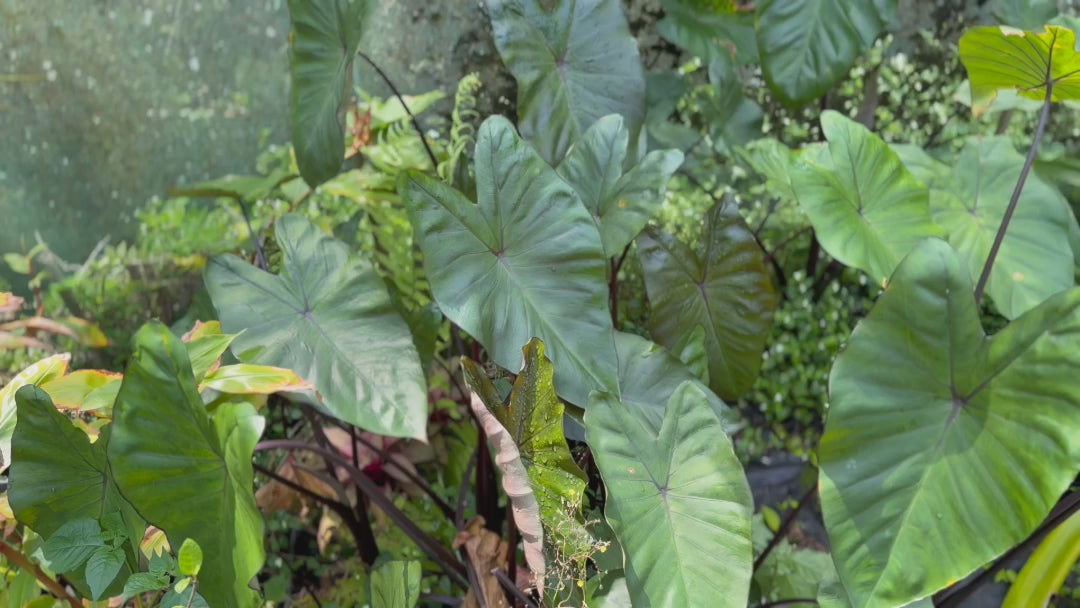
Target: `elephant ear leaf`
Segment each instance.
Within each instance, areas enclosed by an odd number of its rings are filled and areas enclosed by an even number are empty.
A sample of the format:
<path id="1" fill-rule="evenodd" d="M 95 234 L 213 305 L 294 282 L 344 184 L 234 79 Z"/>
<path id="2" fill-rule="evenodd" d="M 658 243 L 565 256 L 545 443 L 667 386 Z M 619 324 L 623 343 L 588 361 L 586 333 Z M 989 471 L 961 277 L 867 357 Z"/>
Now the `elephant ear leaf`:
<path id="1" fill-rule="evenodd" d="M 747 481 L 731 444 L 703 391 L 692 382 L 685 382 L 672 393 L 659 427 L 610 394 L 595 393 L 585 414 L 587 439 L 608 491 L 604 512 L 624 551 L 628 590 L 634 606 L 744 606 L 750 589 L 752 553 L 751 528 L 752 499 Z"/>
<path id="2" fill-rule="evenodd" d="M 494 362 L 506 369 L 518 368 L 522 345 L 535 337 L 544 342 L 555 369 L 555 384 L 560 396 L 583 407 L 591 390 L 618 391 L 617 365 L 606 283 L 607 263 L 595 222 L 572 188 L 519 137 L 508 120 L 498 116 L 487 119 L 479 130 L 475 153 L 478 200 L 476 204 L 440 181 L 414 171 L 404 172 L 399 187 L 424 258 L 424 266 L 434 297 L 443 313 L 486 347 Z"/>
<path id="3" fill-rule="evenodd" d="M 211 605 L 227 608 L 252 608 L 260 604 L 258 594 L 248 586 L 264 562 L 262 517 L 254 502 L 252 454 L 265 423 L 249 403 L 234 403 L 218 409 L 211 421 L 201 400 L 184 344 L 164 325 L 155 321 L 141 328 L 135 338 L 136 351 L 126 371 L 114 410 L 114 421 L 106 452 L 118 489 L 151 524 L 165 531 L 173 548 L 189 537 L 200 545 L 205 557 L 199 580 L 199 591 Z"/>
<path id="4" fill-rule="evenodd" d="M 856 327 L 845 350 L 836 359 L 829 380 L 830 410 L 820 448 L 822 509 L 838 572 L 853 605 L 871 608 L 902 605 L 927 596 L 962 578 L 1031 535 L 1073 480 L 1080 447 L 1080 392 L 1075 381 L 1076 354 L 1080 349 L 1080 288 L 1062 292 L 1021 316 L 991 338 L 985 335 L 974 296 L 971 272 L 946 242 L 927 238 L 904 259 L 869 315 Z"/>
<path id="5" fill-rule="evenodd" d="M 296 161 L 303 178 L 312 188 L 326 181 L 338 174 L 344 158 L 344 136 L 341 113 L 352 70 L 352 64 L 367 18 L 368 0 L 289 0 L 289 9 L 292 22 L 291 47 L 291 124 Z"/>
<path id="6" fill-rule="evenodd" d="M 631 134 L 631 149 L 638 150 L 638 136 L 645 117 L 645 78 L 636 41 L 631 33 L 619 0 L 487 0 L 496 46 L 504 62 L 517 81 L 519 124 L 522 136 L 531 141 L 545 161 L 554 166 L 561 161 L 570 147 L 597 120 L 608 114 L 621 114 Z"/>
<path id="7" fill-rule="evenodd" d="M 610 258 L 618 255 L 645 226 L 663 201 L 667 183 L 683 161 L 683 153 L 677 150 L 652 151 L 625 173 L 623 167 L 626 160 L 629 134 L 620 115 L 609 115 L 594 123 L 571 149 L 558 167 L 558 174 L 573 187 L 597 223 L 606 256 Z"/>
<path id="8" fill-rule="evenodd" d="M 1048 25 L 1042 33 L 1021 30 L 1005 26 L 974 27 L 965 32 L 959 42 L 960 57 L 968 72 L 971 88 L 973 114 L 977 117 L 988 112 L 1000 89 L 1014 89 L 1020 96 L 1041 101 L 1045 99 L 1049 88 L 1052 101 L 1080 99 L 1080 55 L 1075 48 L 1075 31 L 1065 27 Z"/>
<path id="9" fill-rule="evenodd" d="M 713 390 L 724 399 L 736 399 L 749 389 L 757 376 L 776 301 L 773 286 L 764 266 L 763 253 L 733 203 L 721 201 L 708 212 L 702 234 L 703 245 L 700 251 L 695 251 L 671 235 L 649 228 L 637 238 L 637 244 L 651 307 L 650 329 L 656 341 L 674 352 L 680 352 L 685 345 L 684 340 L 700 327 L 705 328 L 704 343 L 708 359 L 708 379 Z"/>
<path id="10" fill-rule="evenodd" d="M 821 126 L 828 140 L 828 148 L 809 155 L 800 155 L 792 168 L 792 183 L 800 205 L 808 216 L 824 249 L 839 261 L 867 272 L 878 282 L 884 281 L 913 246 L 924 238 L 944 236 L 944 230 L 935 223 L 930 213 L 928 189 L 909 172 L 895 152 L 883 141 L 864 127 L 834 111 L 825 111 L 821 117 Z"/>
<path id="11" fill-rule="evenodd" d="M 426 436 L 427 404 L 424 375 L 409 329 L 393 306 L 384 283 L 370 263 L 299 215 L 286 215 L 276 222 L 275 235 L 283 255 L 281 275 L 269 274 L 230 254 L 212 257 L 205 272 L 206 285 L 225 331 L 238 333 L 230 347 L 241 362 L 290 369 L 317 389 L 318 395 L 307 392 L 296 397 L 325 408 L 337 418 L 381 434 L 422 438 Z"/>

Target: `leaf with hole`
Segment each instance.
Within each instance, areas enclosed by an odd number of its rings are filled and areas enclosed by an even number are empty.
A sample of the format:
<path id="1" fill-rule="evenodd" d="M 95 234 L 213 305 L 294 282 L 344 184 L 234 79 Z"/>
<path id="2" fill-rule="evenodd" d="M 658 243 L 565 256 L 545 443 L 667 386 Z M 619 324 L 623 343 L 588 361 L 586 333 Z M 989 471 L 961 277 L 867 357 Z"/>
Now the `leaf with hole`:
<path id="1" fill-rule="evenodd" d="M 669 606 L 727 606 L 746 605 L 750 588 L 752 554 L 751 533 L 752 498 L 743 471 L 719 420 L 712 411 L 705 393 L 688 381 L 677 388 L 667 404 L 662 424 L 657 426 L 609 394 L 595 392 L 585 415 L 588 442 L 607 488 L 605 514 L 624 549 L 628 588 L 634 605 Z"/>
<path id="2" fill-rule="evenodd" d="M 946 242 L 929 238 L 907 255 L 869 315 L 855 329 L 846 349 L 837 357 L 830 376 L 830 410 L 820 448 L 822 509 L 837 569 L 854 606 L 898 606 L 929 595 L 961 579 L 1027 537 L 1041 523 L 1073 479 L 1080 457 L 1080 393 L 1074 380 L 1080 343 L 1080 290 L 1074 289 L 1055 296 L 1018 318 L 993 337 L 985 336 L 974 300 L 971 272 Z"/>
<path id="3" fill-rule="evenodd" d="M 762 252 L 732 201 L 716 203 L 706 215 L 702 236 L 703 247 L 695 251 L 671 235 L 650 228 L 638 237 L 637 243 L 651 308 L 650 331 L 657 342 L 673 350 L 698 326 L 705 328 L 705 346 L 708 354 L 710 387 L 724 399 L 736 399 L 750 388 L 757 376 L 776 301 L 772 282 L 765 269 Z"/>
<path id="4" fill-rule="evenodd" d="M 608 311 L 607 262 L 594 221 L 573 190 L 517 134 L 505 118 L 491 116 L 480 128 L 475 152 L 478 205 L 442 182 L 416 172 L 406 172 L 399 186 L 424 257 L 424 269 L 442 313 L 485 346 L 495 363 L 512 370 L 520 365 L 521 346 L 536 336 L 544 342 L 555 367 L 555 383 L 560 396 L 575 404 L 584 406 L 591 390 L 618 391 L 612 321 Z"/>
<path id="5" fill-rule="evenodd" d="M 426 437 L 427 405 L 424 376 L 408 327 L 392 305 L 383 282 L 371 264 L 351 251 L 349 247 L 298 215 L 286 215 L 276 222 L 275 235 L 283 254 L 281 275 L 271 275 L 231 255 L 214 256 L 209 263 L 204 278 L 225 332 L 240 333 L 230 347 L 241 362 L 290 369 L 317 388 L 319 397 L 304 392 L 295 396 L 327 410 L 332 416 L 380 434 L 420 438 Z"/>
<path id="6" fill-rule="evenodd" d="M 153 321 L 140 329 L 135 338 L 136 349 L 128 368 L 115 406 L 113 428 L 106 451 L 119 489 L 151 524 L 165 531 L 172 547 L 179 547 L 182 539 L 192 538 L 205 553 L 198 591 L 216 606 L 227 608 L 249 608 L 258 605 L 258 595 L 248 584 L 263 564 L 263 521 L 254 501 L 252 455 L 265 421 L 247 403 L 218 408 L 212 420 L 208 417 L 198 393 L 185 346 L 166 326 Z"/>
<path id="7" fill-rule="evenodd" d="M 630 134 L 631 150 L 638 150 L 637 140 L 645 115 L 645 78 L 638 49 L 618 0 L 487 0 L 496 47 L 505 64 L 517 80 L 519 128 L 523 137 L 531 141 L 546 162 L 557 166 L 570 147 L 597 120 L 610 113 L 623 116 Z"/>

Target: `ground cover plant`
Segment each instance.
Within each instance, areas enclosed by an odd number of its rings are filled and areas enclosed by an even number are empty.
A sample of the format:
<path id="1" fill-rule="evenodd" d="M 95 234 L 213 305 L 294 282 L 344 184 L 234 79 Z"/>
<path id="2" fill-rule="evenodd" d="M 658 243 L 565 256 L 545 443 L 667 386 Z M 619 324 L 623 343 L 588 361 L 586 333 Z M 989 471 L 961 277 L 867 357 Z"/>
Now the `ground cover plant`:
<path id="1" fill-rule="evenodd" d="M 289 0 L 292 146 L 269 147 L 253 174 L 178 186 L 142 211 L 140 235 L 131 243 L 103 244 L 83 265 L 58 260 L 44 243 L 4 257 L 30 288 L 26 298 L 0 291 L 0 339 L 13 372 L 0 391 L 0 467 L 7 471 L 0 507 L 0 600 L 12 605 L 296 606 L 959 606 L 991 588 L 1006 569 L 1003 606 L 1068 605 L 1078 541 L 1080 289 L 1073 104 L 1080 98 L 1080 61 L 1073 19 L 1045 2 L 993 2 L 965 14 L 951 40 L 946 28 L 909 32 L 891 0 L 719 2 L 665 1 L 652 30 L 665 41 L 673 67 L 647 70 L 623 5 L 615 0 L 486 0 L 494 45 L 517 85 L 516 116 L 479 115 L 475 74 L 450 91 L 404 95 L 363 49 L 372 6 L 361 0 Z M 783 451 L 803 472 L 778 500 L 766 500 L 755 474 Z M 358 61 L 372 67 L 393 94 L 374 98 L 352 79 Z M 930 74 L 914 77 L 907 56 L 943 58 Z M 448 120 L 431 109 L 452 96 Z"/>

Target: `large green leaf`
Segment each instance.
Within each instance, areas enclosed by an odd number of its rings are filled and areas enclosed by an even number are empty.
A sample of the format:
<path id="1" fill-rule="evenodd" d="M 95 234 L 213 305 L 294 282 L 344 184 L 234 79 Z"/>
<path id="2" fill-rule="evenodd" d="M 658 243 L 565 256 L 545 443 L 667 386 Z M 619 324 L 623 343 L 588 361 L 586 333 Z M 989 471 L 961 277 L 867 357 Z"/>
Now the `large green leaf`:
<path id="1" fill-rule="evenodd" d="M 1074 478 L 1080 461 L 1080 392 L 1075 381 L 1080 345 L 1080 289 L 1059 294 L 1016 320 L 990 339 L 984 334 L 974 299 L 971 273 L 945 241 L 928 238 L 908 255 L 867 318 L 857 326 L 846 349 L 838 356 L 830 377 L 830 411 L 820 447 L 822 508 L 835 562 L 853 606 L 897 606 L 929 595 L 963 577 L 1030 535 Z"/>
<path id="2" fill-rule="evenodd" d="M 709 132 L 713 140 L 713 147 L 728 156 L 734 156 L 734 148 L 757 139 L 762 135 L 763 112 L 759 105 L 744 94 L 743 86 L 737 74 L 734 60 L 730 54 L 720 54 L 709 64 L 708 71 L 712 94 L 702 105 L 702 113 L 708 124 Z"/>
<path id="3" fill-rule="evenodd" d="M 513 385 L 508 405 L 503 404 L 496 390 L 479 365 L 467 359 L 462 360 L 467 382 L 510 435 L 518 449 L 538 503 L 547 538 L 551 543 L 566 543 L 577 549 L 589 545 L 589 535 L 579 520 L 581 503 L 588 480 L 570 454 L 563 430 L 564 406 L 555 394 L 553 381 L 554 369 L 549 359 L 545 356 L 543 342 L 533 338 L 522 350 L 524 363 Z M 577 552 L 564 549 L 563 554 L 572 555 Z"/>
<path id="4" fill-rule="evenodd" d="M 1056 0 L 993 0 L 992 4 L 994 16 L 1003 24 L 1023 29 L 1038 29 L 1058 16 L 1058 8 Z"/>
<path id="5" fill-rule="evenodd" d="M 252 453 L 265 423 L 250 404 L 232 404 L 218 409 L 212 421 L 208 418 L 197 389 L 184 344 L 163 325 L 154 321 L 141 328 L 135 338 L 136 349 L 126 373 L 114 410 L 113 429 L 106 452 L 119 490 L 150 523 L 164 530 L 175 548 L 187 537 L 197 541 L 206 556 L 199 580 L 199 591 L 214 607 L 241 608 L 259 605 L 258 594 L 248 586 L 264 561 L 262 517 L 254 503 Z"/>
<path id="6" fill-rule="evenodd" d="M 597 120 L 609 114 L 622 114 L 631 134 L 631 148 L 636 150 L 639 131 L 645 116 L 645 79 L 637 44 L 630 31 L 619 0 L 487 0 L 496 45 L 504 62 L 517 80 L 519 126 L 522 136 L 529 139 L 549 164 L 556 165 L 562 160 L 570 146 Z"/>
<path id="7" fill-rule="evenodd" d="M 344 159 L 344 132 L 340 115 L 351 76 L 353 58 L 358 46 L 367 16 L 369 0 L 288 0 L 292 23 L 291 44 L 291 128 L 297 164 L 301 174 L 310 187 L 315 187 L 338 173 Z"/>
<path id="8" fill-rule="evenodd" d="M 1073 212 L 1059 191 L 1034 173 L 1028 177 L 991 272 L 986 291 L 1000 312 L 1007 318 L 1016 318 L 1049 297 L 1074 285 L 1074 254 L 1070 235 L 1080 230 Z M 957 251 L 974 278 L 980 275 L 1022 169 L 1025 160 L 1006 137 L 972 139 L 958 156 L 948 177 L 931 181 L 930 205 L 935 221 L 947 230 L 949 242 Z"/>
<path id="9" fill-rule="evenodd" d="M 742 606 L 747 604 L 752 567 L 751 522 L 752 500 L 748 484 L 730 442 L 702 390 L 687 381 L 674 392 L 665 410 L 662 425 L 657 426 L 609 394 L 595 392 L 585 416 L 588 442 L 608 490 L 605 514 L 624 549 L 628 587 L 635 606 Z"/>
<path id="10" fill-rule="evenodd" d="M 700 58 L 707 64 L 722 54 L 733 55 L 740 65 L 757 62 L 758 54 L 753 12 L 726 12 L 701 10 L 681 0 L 662 0 L 666 16 L 656 24 L 657 33 L 663 38 Z"/>
<path id="11" fill-rule="evenodd" d="M 764 76 L 767 83 L 780 100 L 789 105 L 797 105 L 820 97 L 844 77 L 859 56 L 871 47 L 879 34 L 895 13 L 898 0 L 762 0 L 758 5 L 756 25 L 758 46 Z"/>
<path id="12" fill-rule="evenodd" d="M 558 394 L 575 404 L 584 406 L 591 390 L 618 391 L 617 368 L 610 315 L 607 308 L 606 261 L 596 224 L 575 193 L 515 132 L 508 120 L 498 116 L 487 119 L 480 128 L 475 152 L 478 205 L 439 181 L 414 171 L 405 173 L 399 186 L 424 257 L 424 266 L 434 297 L 445 315 L 481 342 L 497 364 L 510 370 L 519 367 L 521 346 L 536 336 L 545 342 L 554 365 Z"/>
<path id="13" fill-rule="evenodd" d="M 657 428 L 661 425 L 666 407 L 674 391 L 685 382 L 691 382 L 704 392 L 711 408 L 729 432 L 735 428 L 736 417 L 723 401 L 695 376 L 691 369 L 664 348 L 635 334 L 623 332 L 615 332 L 615 343 L 619 364 L 619 383 L 623 404 L 636 410 L 636 415 Z M 699 325 L 694 331 L 705 329 Z M 704 344 L 704 331 L 700 334 Z"/>
<path id="14" fill-rule="evenodd" d="M 380 434 L 422 438 L 426 436 L 427 403 L 424 377 L 408 327 L 393 307 L 384 284 L 370 264 L 350 251 L 348 247 L 298 215 L 286 215 L 277 221 L 275 235 L 283 254 L 281 275 L 275 276 L 250 265 L 233 255 L 222 255 L 211 258 L 206 271 L 206 284 L 225 331 L 239 334 L 230 347 L 240 361 L 291 369 L 317 388 L 322 400 L 309 395 L 301 397 L 325 408 L 336 417 Z"/>
<path id="15" fill-rule="evenodd" d="M 131 506 L 119 493 L 111 478 L 106 458 L 107 432 L 91 444 L 86 433 L 74 426 L 69 418 L 58 411 L 49 396 L 37 386 L 24 386 L 16 394 L 20 418 L 13 437 L 14 460 L 10 470 L 11 487 L 8 493 L 11 507 L 17 519 L 47 539 L 67 521 L 91 517 L 100 523 L 108 515 L 119 512 L 128 528 L 128 536 L 137 543 L 143 537 L 144 525 Z"/>
<path id="16" fill-rule="evenodd" d="M 682 162 L 683 154 L 677 150 L 652 151 L 624 174 L 629 134 L 620 115 L 609 115 L 595 122 L 573 146 L 556 169 L 562 178 L 572 185 L 598 225 L 605 253 L 609 257 L 617 256 L 647 224 L 663 201 L 667 183 Z"/>
<path id="17" fill-rule="evenodd" d="M 845 264 L 867 271 L 877 283 L 885 280 L 915 244 L 926 237 L 944 235 L 943 230 L 934 223 L 929 211 L 928 189 L 909 173 L 897 155 L 882 140 L 862 126 L 834 111 L 825 111 L 821 117 L 821 126 L 829 142 L 827 153 L 800 156 L 792 170 L 792 181 L 799 201 L 814 227 L 822 247 L 832 256 Z"/>
<path id="18" fill-rule="evenodd" d="M 67 371 L 70 359 L 70 354 L 59 354 L 42 359 L 32 364 L 18 373 L 0 391 L 0 472 L 11 464 L 12 438 L 17 422 L 17 404 L 14 396 L 20 388 L 27 385 L 39 385 L 63 377 Z"/>
<path id="19" fill-rule="evenodd" d="M 1080 99 L 1080 54 L 1075 50 L 1076 34 L 1070 29 L 1058 26 L 1047 26 L 1044 33 L 1025 31 L 1004 26 L 972 27 L 959 40 L 960 57 L 968 72 L 971 88 L 973 112 L 977 118 L 991 106 L 999 89 L 1014 89 L 1023 97 L 1041 100 L 1045 99 L 1047 86 L 1052 83 L 1052 101 Z"/>
<path id="20" fill-rule="evenodd" d="M 639 236 L 637 242 L 651 308 L 650 329 L 655 341 L 671 349 L 678 349 L 683 338 L 700 326 L 705 328 L 705 345 L 708 353 L 710 386 L 723 399 L 736 399 L 750 388 L 757 376 L 776 301 L 773 286 L 764 266 L 763 253 L 732 202 L 716 204 L 706 215 L 702 236 L 703 250 L 696 252 L 673 236 L 651 229 Z"/>

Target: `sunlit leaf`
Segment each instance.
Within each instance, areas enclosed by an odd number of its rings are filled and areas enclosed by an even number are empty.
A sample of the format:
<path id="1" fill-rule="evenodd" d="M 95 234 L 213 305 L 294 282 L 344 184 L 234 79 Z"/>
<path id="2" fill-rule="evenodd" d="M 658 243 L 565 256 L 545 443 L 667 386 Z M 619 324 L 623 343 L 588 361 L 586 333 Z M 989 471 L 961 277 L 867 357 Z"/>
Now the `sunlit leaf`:
<path id="1" fill-rule="evenodd" d="M 50 380 L 62 377 L 67 371 L 71 355 L 65 353 L 51 356 L 36 362 L 15 375 L 0 391 L 0 471 L 12 463 L 11 452 L 12 436 L 16 425 L 17 409 L 15 394 L 18 389 L 26 385 L 40 385 Z"/>
<path id="2" fill-rule="evenodd" d="M 1080 458 L 1080 394 L 1074 382 L 1080 349 L 1080 290 L 1074 289 L 1052 297 L 989 339 L 984 333 L 973 295 L 973 280 L 964 263 L 944 240 L 927 239 L 907 255 L 869 315 L 856 328 L 830 373 L 830 411 L 820 449 L 822 508 L 835 563 L 853 605 L 871 608 L 900 605 L 925 597 L 961 579 L 1027 537 L 1041 523 L 1074 478 Z"/>

